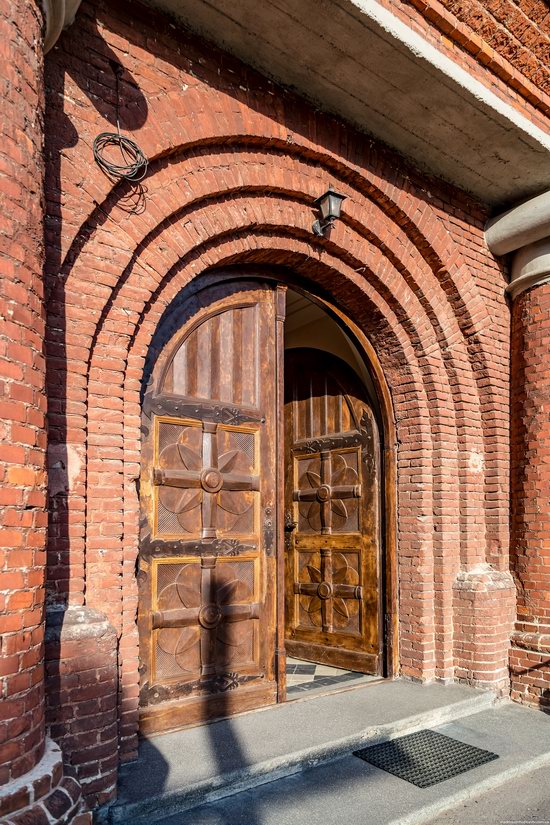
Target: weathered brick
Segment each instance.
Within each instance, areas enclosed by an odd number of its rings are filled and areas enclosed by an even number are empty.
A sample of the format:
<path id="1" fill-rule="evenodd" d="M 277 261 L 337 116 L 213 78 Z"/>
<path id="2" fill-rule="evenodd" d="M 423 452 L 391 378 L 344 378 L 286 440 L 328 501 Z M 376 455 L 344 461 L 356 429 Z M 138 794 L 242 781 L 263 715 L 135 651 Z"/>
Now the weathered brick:
<path id="1" fill-rule="evenodd" d="M 5 217 L 0 226 L 0 347 L 0 416 L 4 430 L 0 431 L 0 460 L 2 468 L 0 499 L 0 545 L 6 551 L 0 564 L 0 590 L 4 591 L 1 625 L 3 658 L 0 662 L 3 700 L 0 704 L 0 717 L 5 724 L 8 738 L 0 747 L 0 784 L 18 778 L 41 758 L 44 744 L 43 692 L 34 692 L 32 685 L 43 670 L 39 656 L 43 627 L 36 641 L 36 655 L 26 657 L 28 647 L 24 630 L 29 610 L 39 603 L 43 585 L 44 556 L 39 562 L 28 548 L 45 551 L 45 532 L 36 528 L 33 511 L 24 509 L 28 494 L 45 482 L 43 449 L 30 454 L 29 445 L 36 446 L 42 426 L 29 421 L 33 410 L 43 411 L 45 374 L 43 364 L 37 367 L 38 381 L 29 382 L 29 368 L 42 353 L 44 342 L 44 316 L 40 286 L 43 267 L 43 202 L 42 189 L 44 161 L 42 151 L 44 97 L 43 84 L 43 59 L 41 46 L 42 14 L 39 5 L 1 0 L 0 5 L 0 25 L 2 32 L 2 63 L 7 69 L 0 119 L 0 203 Z M 33 569 L 41 567 L 40 577 L 33 579 Z M 32 623 L 41 626 L 41 610 Z M 38 507 L 45 507 L 43 498 Z"/>
<path id="2" fill-rule="evenodd" d="M 122 761 L 135 755 L 139 690 L 135 566 L 139 535 L 139 507 L 135 487 L 140 465 L 140 396 L 145 358 L 163 312 L 204 268 L 246 263 L 281 267 L 332 300 L 369 339 L 390 388 L 395 428 L 396 522 L 388 527 L 397 536 L 400 672 L 421 679 L 457 677 L 505 692 L 513 589 L 497 577 L 508 569 L 508 462 L 509 314 L 503 293 L 505 275 L 487 251 L 482 232 L 488 211 L 451 186 L 422 175 L 400 157 L 188 34 L 174 31 L 165 17 L 133 3 L 131 27 L 122 0 L 103 8 L 98 28 L 93 6 L 84 8 L 48 59 L 46 226 L 47 330 L 44 325 L 42 276 L 41 127 L 42 98 L 39 7 L 0 1 L 2 26 L 24 14 L 25 25 L 0 40 L 0 54 L 15 96 L 3 100 L 0 191 L 5 219 L 0 235 L 1 312 L 5 321 L 0 334 L 0 477 L 1 531 L 0 596 L 4 687 L 9 693 L 0 709 L 0 784 L 39 760 L 43 738 L 41 650 L 45 520 L 44 335 L 47 349 L 50 454 L 48 595 L 52 607 L 83 604 L 105 610 L 113 627 L 104 638 L 48 644 L 48 720 L 76 776 L 92 780 L 86 788 L 93 805 L 113 797 L 118 744 Z M 542 0 L 466 0 L 382 0 L 398 15 L 535 123 L 548 124 L 547 67 L 540 71 L 546 41 L 540 36 Z M 106 60 L 118 55 L 129 78 L 124 116 L 151 161 L 144 210 L 126 210 L 111 182 L 94 166 L 90 150 L 94 138 L 114 116 L 114 81 Z M 522 629 L 536 634 L 550 620 L 546 510 L 517 510 L 513 565 L 526 595 L 519 609 Z M 517 501 L 548 501 L 545 455 L 547 433 L 536 406 L 539 400 L 529 391 L 516 397 L 522 430 L 515 446 Z M 546 707 L 547 662 L 544 651 L 512 648 L 513 695 Z M 327 175 L 348 194 L 344 216 L 327 244 L 312 239 L 310 203 L 326 186 Z M 521 379 L 527 387 L 548 345 L 543 297 L 524 300 L 516 313 L 528 312 L 532 329 Z M 101 62 L 101 83 L 92 77 L 92 61 Z M 518 463 L 521 450 L 528 459 L 528 472 Z"/>

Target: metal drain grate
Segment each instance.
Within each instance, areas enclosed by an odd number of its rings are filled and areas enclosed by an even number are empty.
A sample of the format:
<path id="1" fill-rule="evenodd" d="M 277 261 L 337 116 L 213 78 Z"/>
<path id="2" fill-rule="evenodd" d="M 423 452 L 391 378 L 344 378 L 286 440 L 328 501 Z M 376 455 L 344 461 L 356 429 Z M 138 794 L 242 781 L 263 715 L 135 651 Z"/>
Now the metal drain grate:
<path id="1" fill-rule="evenodd" d="M 431 730 L 423 730 L 396 739 L 356 751 L 354 755 L 379 768 L 422 788 L 428 787 L 470 770 L 498 758 L 497 754 L 472 746 Z"/>

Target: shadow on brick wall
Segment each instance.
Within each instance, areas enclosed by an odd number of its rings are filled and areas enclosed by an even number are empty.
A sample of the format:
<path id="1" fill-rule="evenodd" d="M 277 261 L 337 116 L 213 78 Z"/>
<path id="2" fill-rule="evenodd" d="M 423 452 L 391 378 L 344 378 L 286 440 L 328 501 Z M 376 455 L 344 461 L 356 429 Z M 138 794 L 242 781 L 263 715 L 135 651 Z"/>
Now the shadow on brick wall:
<path id="1" fill-rule="evenodd" d="M 70 435 L 69 416 L 81 410 L 85 402 L 79 389 L 67 384 L 67 346 L 77 346 L 78 330 L 67 327 L 65 281 L 88 235 L 80 232 L 77 245 L 73 244 L 63 258 L 63 194 L 66 183 L 62 175 L 62 163 L 66 149 L 74 147 L 80 142 L 78 131 L 64 111 L 66 77 L 70 74 L 106 122 L 105 129 L 116 126 L 118 109 L 121 130 L 130 132 L 143 126 L 147 119 L 148 106 L 133 76 L 124 68 L 119 77 L 121 103 L 117 108 L 115 66 L 121 66 L 118 57 L 100 35 L 92 8 L 86 4 L 78 15 L 86 15 L 87 58 L 91 61 L 90 70 L 91 78 L 80 74 L 74 55 L 62 49 L 68 33 L 62 37 L 59 45 L 46 60 L 46 207 L 45 230 L 46 254 L 45 276 L 47 319 L 46 354 L 47 364 L 50 514 L 48 563 L 47 567 L 48 605 L 59 607 L 67 604 L 70 580 L 73 594 L 78 591 L 78 579 L 84 592 L 83 572 L 85 563 L 86 522 L 76 525 L 73 516 L 71 536 L 69 526 L 69 506 L 78 513 L 83 496 L 85 466 L 83 446 Z M 82 184 L 86 184 L 90 174 L 88 165 L 82 172 Z M 101 74 L 101 85 L 92 78 Z M 71 576 L 71 565 L 79 569 Z M 90 147 L 90 165 L 94 161 Z M 103 221 L 109 216 L 101 212 Z"/>
<path id="2" fill-rule="evenodd" d="M 63 35 L 57 47 L 46 59 L 46 144 L 45 286 L 47 319 L 46 358 L 48 402 L 49 540 L 47 563 L 46 650 L 47 720 L 51 736 L 62 748 L 66 772 L 80 781 L 90 808 L 114 798 L 116 790 L 119 757 L 118 748 L 118 670 L 116 633 L 100 612 L 81 607 L 68 607 L 70 592 L 72 604 L 85 604 L 86 529 L 83 488 L 85 477 L 84 449 L 70 432 L 70 415 L 83 406 L 82 391 L 68 382 L 67 348 L 74 345 L 79 332 L 67 324 L 65 282 L 72 265 L 63 254 L 63 194 L 66 184 L 62 174 L 62 166 L 67 149 L 75 147 L 80 141 L 78 130 L 65 112 L 67 76 L 76 83 L 105 122 L 103 129 L 108 131 L 117 124 L 117 72 L 120 86 L 119 122 L 122 130 L 131 132 L 146 123 L 148 110 L 147 103 L 135 80 L 127 70 L 115 71 L 120 64 L 118 56 L 107 44 L 99 32 L 93 7 L 84 3 L 77 26 L 85 16 L 87 47 L 84 59 L 80 64 L 72 50 L 83 47 L 78 39 L 71 41 L 69 32 Z M 82 170 L 83 185 L 90 174 L 88 166 Z M 89 67 L 89 75 L 83 76 L 79 69 L 83 64 Z M 90 148 L 90 166 L 94 162 Z"/>
<path id="3" fill-rule="evenodd" d="M 527 668 L 522 668 L 515 666 L 511 666 L 511 695 L 514 700 L 539 709 L 545 713 L 550 714 L 550 689 L 542 686 L 550 681 L 550 658 L 545 657 L 544 660 Z"/>

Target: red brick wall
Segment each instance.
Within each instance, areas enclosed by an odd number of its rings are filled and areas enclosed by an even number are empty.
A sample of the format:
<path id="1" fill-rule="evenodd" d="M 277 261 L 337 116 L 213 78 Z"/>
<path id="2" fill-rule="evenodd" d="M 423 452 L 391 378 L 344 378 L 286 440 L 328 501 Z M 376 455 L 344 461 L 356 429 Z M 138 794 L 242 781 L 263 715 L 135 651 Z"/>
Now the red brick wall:
<path id="1" fill-rule="evenodd" d="M 466 0 L 442 0 L 441 5 L 468 29 L 470 33 L 482 39 L 487 47 L 510 64 L 541 91 L 550 94 L 550 8 L 544 0 Z M 412 0 L 421 9 L 427 4 Z M 436 9 L 439 4 L 434 3 L 432 8 Z"/>
<path id="2" fill-rule="evenodd" d="M 546 131 L 546 120 L 550 112 L 550 10 L 545 0 L 379 0 L 396 14 L 461 66 Z"/>
<path id="3" fill-rule="evenodd" d="M 43 594 L 46 532 L 44 451 L 46 446 L 43 342 L 44 326 L 42 271 L 43 259 L 43 161 L 42 150 L 44 97 L 43 92 L 41 42 L 42 15 L 37 4 L 23 0 L 0 0 L 0 59 L 2 65 L 0 111 L 0 561 L 0 785 L 27 772 L 40 760 L 44 749 L 43 692 Z"/>
<path id="4" fill-rule="evenodd" d="M 550 708 L 550 513 L 548 505 L 550 498 L 550 465 L 547 460 L 550 449 L 550 424 L 548 413 L 550 402 L 550 371 L 547 366 L 547 355 L 550 345 L 550 283 L 533 288 L 519 295 L 514 302 L 512 321 L 512 431 L 511 448 L 512 470 L 511 501 L 511 562 L 517 582 L 517 623 L 511 655 L 513 697 L 525 703 Z"/>
<path id="5" fill-rule="evenodd" d="M 119 760 L 118 753 L 117 675 L 117 644 L 115 631 L 100 612 L 81 607 L 51 613 L 46 635 L 47 681 L 48 686 L 46 716 L 50 736 L 61 747 L 66 775 L 76 778 L 88 807 L 92 809 L 109 801 L 115 795 Z"/>
<path id="6" fill-rule="evenodd" d="M 404 161 L 336 120 L 326 117 L 222 53 L 175 29 L 163 18 L 136 5 L 85 3 L 47 62 L 47 241 L 49 390 L 51 455 L 51 531 L 49 549 L 49 598 L 53 605 L 82 604 L 105 611 L 118 636 L 121 757 L 130 758 L 136 747 L 137 711 L 136 562 L 139 516 L 136 484 L 140 459 L 140 390 L 145 356 L 162 312 L 188 282 L 210 266 L 245 263 L 283 264 L 316 288 L 322 290 L 364 330 L 375 348 L 391 389 L 397 432 L 400 663 L 403 674 L 424 679 L 459 677 L 503 689 L 509 635 L 501 633 L 511 596 L 508 568 L 508 448 L 509 312 L 504 299 L 505 278 L 483 243 L 484 209 L 453 188 L 421 176 Z M 121 124 L 150 158 L 150 169 L 141 191 L 110 182 L 92 162 L 92 139 L 115 121 L 113 59 L 123 64 Z M 330 181 L 347 195 L 343 217 L 327 240 L 316 240 L 311 232 L 312 203 Z M 493 621 L 492 667 L 485 667 L 480 646 L 470 651 L 477 629 Z M 471 590 L 480 591 L 466 621 L 461 621 Z M 461 569 L 467 576 L 467 586 L 458 583 Z"/>

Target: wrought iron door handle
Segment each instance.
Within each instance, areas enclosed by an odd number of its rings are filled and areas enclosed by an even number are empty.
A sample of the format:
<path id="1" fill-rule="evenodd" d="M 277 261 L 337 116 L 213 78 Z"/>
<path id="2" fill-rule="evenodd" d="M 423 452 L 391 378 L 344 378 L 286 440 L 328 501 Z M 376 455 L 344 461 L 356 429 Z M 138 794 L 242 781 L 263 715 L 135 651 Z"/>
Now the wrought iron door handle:
<path id="1" fill-rule="evenodd" d="M 297 527 L 297 522 L 292 519 L 292 515 L 287 513 L 285 516 L 285 521 L 284 528 L 285 532 L 289 533 L 294 531 Z"/>

